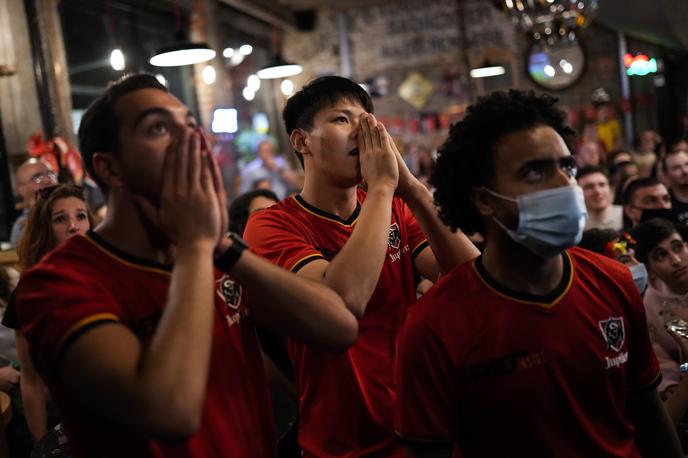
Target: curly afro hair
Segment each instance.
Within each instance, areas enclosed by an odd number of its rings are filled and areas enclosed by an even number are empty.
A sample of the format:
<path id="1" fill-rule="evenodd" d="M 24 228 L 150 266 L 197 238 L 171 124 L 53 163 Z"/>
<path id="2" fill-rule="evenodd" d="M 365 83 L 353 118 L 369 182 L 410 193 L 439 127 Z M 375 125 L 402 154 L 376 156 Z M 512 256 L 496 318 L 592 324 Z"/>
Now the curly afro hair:
<path id="1" fill-rule="evenodd" d="M 452 125 L 448 138 L 440 149 L 434 173 L 431 178 L 431 183 L 436 189 L 434 195 L 441 219 L 454 230 L 460 229 L 469 234 L 484 231 L 482 220 L 471 200 L 470 193 L 473 188 L 490 187 L 490 181 L 494 174 L 494 164 L 496 147 L 505 135 L 539 126 L 548 126 L 554 129 L 564 140 L 571 151 L 575 132 L 567 125 L 565 113 L 555 107 L 557 99 L 547 95 L 537 95 L 532 91 L 511 90 L 507 92 L 494 92 L 487 96 L 478 98 L 477 103 L 468 107 L 466 115 L 462 121 Z"/>

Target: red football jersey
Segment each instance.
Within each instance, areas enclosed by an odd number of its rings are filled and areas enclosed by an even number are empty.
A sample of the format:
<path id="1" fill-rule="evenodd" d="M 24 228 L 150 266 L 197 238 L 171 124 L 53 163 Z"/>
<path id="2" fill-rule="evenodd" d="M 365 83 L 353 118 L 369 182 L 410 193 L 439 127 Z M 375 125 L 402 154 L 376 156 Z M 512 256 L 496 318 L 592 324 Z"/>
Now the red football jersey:
<path id="1" fill-rule="evenodd" d="M 60 377 L 61 358 L 71 343 L 90 328 L 106 322 L 119 322 L 135 333 L 145 347 L 149 344 L 165 306 L 170 280 L 171 267 L 130 257 L 111 246 L 91 232 L 85 237 L 74 237 L 25 274 L 16 290 L 16 301 L 20 324 L 30 343 L 32 360 L 49 389 L 58 408 L 73 457 L 206 457 L 219 456 L 246 457 L 276 457 L 276 441 L 261 356 L 248 308 L 242 302 L 241 286 L 226 275 L 216 272 L 215 320 L 207 390 L 200 430 L 186 441 L 155 441 L 140 435 L 94 412 L 66 387 Z"/>
<path id="2" fill-rule="evenodd" d="M 403 456 L 402 450 L 393 438 L 393 404 L 396 390 L 393 378 L 397 336 L 405 319 L 408 307 L 415 299 L 413 271 L 413 257 L 427 246 L 424 236 L 407 206 L 399 199 L 394 199 L 389 231 L 388 251 L 377 287 L 359 323 L 359 336 L 356 344 L 344 353 L 331 353 L 291 340 L 286 341 L 295 369 L 295 375 L 299 397 L 300 432 L 299 441 L 306 457 L 316 457 Z M 314 259 L 332 260 L 348 240 L 356 224 L 365 192 L 358 190 L 358 207 L 347 221 L 313 207 L 297 196 L 254 214 L 249 220 L 244 236 L 254 252 L 283 267 L 295 272 Z"/>
<path id="3" fill-rule="evenodd" d="M 395 426 L 402 440 L 455 443 L 455 456 L 472 457 L 526 456 L 531 457 L 640 457 L 634 443 L 634 428 L 627 414 L 627 399 L 635 393 L 655 388 L 660 379 L 659 368 L 649 340 L 642 301 L 627 267 L 605 257 L 580 249 L 572 249 L 563 254 L 564 274 L 561 284 L 547 297 L 514 292 L 498 285 L 483 268 L 480 259 L 464 264 L 439 281 L 410 311 L 401 337 L 397 372 L 398 396 L 395 412 Z"/>

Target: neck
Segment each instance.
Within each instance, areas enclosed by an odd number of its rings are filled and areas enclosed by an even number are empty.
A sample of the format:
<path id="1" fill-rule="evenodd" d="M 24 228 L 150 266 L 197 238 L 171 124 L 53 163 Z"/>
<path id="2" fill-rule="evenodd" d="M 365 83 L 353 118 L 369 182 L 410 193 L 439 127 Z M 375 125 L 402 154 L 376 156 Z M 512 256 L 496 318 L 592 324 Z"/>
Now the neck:
<path id="1" fill-rule="evenodd" d="M 321 210 L 337 216 L 345 220 L 352 215 L 356 208 L 357 203 L 356 186 L 342 187 L 328 181 L 321 176 L 317 177 L 306 173 L 304 184 L 301 195 L 305 201 Z"/>
<path id="2" fill-rule="evenodd" d="M 609 205 L 600 209 L 590 209 L 588 210 L 589 216 L 590 219 L 594 221 L 600 221 L 605 219 L 609 214 L 611 210 L 612 207 L 613 206 Z"/>
<path id="3" fill-rule="evenodd" d="M 97 234 L 112 245 L 133 256 L 166 264 L 172 261 L 169 243 L 160 243 L 166 238 L 144 219 L 134 202 L 131 195 L 125 192 L 115 190 L 111 190 L 108 200 L 108 209 L 105 219 L 95 230 Z"/>
<path id="4" fill-rule="evenodd" d="M 675 185 L 671 187 L 671 188 L 673 196 L 678 200 L 684 203 L 688 203 L 688 185 Z"/>
<path id="5" fill-rule="evenodd" d="M 563 271 L 563 263 L 561 255 L 550 258 L 543 258 L 536 255 L 526 248 L 510 239 L 506 233 L 494 227 L 488 234 L 486 248 L 483 254 L 483 265 L 488 273 L 500 284 L 509 289 L 520 292 L 537 295 L 546 295 L 556 288 L 562 279 Z"/>

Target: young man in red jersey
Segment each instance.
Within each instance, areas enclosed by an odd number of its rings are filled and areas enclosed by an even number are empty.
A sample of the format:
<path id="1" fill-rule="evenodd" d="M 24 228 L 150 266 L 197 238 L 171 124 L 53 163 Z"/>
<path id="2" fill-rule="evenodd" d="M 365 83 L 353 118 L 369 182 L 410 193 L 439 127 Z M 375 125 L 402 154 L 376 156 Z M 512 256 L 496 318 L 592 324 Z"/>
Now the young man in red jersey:
<path id="1" fill-rule="evenodd" d="M 356 340 L 356 321 L 337 294 L 315 282 L 297 277 L 244 250 L 241 239 L 224 237 L 227 225 L 225 195 L 217 165 L 202 144 L 202 137 L 189 110 L 151 75 L 133 75 L 116 82 L 85 112 L 80 129 L 80 144 L 86 167 L 107 193 L 109 210 L 105 221 L 85 237 L 72 238 L 23 276 L 15 299 L 20 323 L 29 340 L 32 359 L 56 401 L 74 457 L 116 456 L 159 457 L 275 457 L 276 449 L 260 351 L 255 336 L 254 319 L 267 327 L 334 349 L 344 348 Z M 242 299 L 242 287 L 251 292 L 251 308 Z"/>
<path id="2" fill-rule="evenodd" d="M 395 426 L 412 457 L 474 457 L 537 456 L 578 457 L 584 456 L 681 457 L 678 440 L 655 389 L 660 379 L 659 368 L 651 348 L 641 297 L 626 266 L 585 250 L 570 248 L 579 243 L 587 217 L 582 190 L 575 184 L 576 164 L 565 141 L 574 132 L 564 124 L 565 114 L 555 108 L 555 98 L 517 91 L 494 93 L 470 107 L 464 120 L 453 126 L 439 157 L 433 181 L 442 218 L 452 227 L 485 233 L 486 247 L 482 256 L 445 276 L 410 311 L 400 339 Z"/>
<path id="3" fill-rule="evenodd" d="M 288 100 L 283 115 L 292 145 L 305 166 L 305 183 L 301 194 L 252 215 L 244 235 L 258 254 L 302 276 L 330 286 L 342 296 L 348 308 L 359 320 L 359 339 L 345 354 L 334 354 L 301 342 L 289 341 L 288 347 L 294 366 L 299 399 L 300 429 L 299 441 L 305 457 L 403 456 L 403 450 L 394 439 L 392 418 L 395 389 L 393 378 L 397 333 L 405 319 L 407 307 L 415 300 L 414 270 L 434 281 L 445 271 L 476 256 L 478 252 L 464 235 L 453 233 L 438 219 L 430 192 L 409 172 L 384 127 L 374 119 L 371 98 L 358 84 L 342 77 L 323 77 L 312 82 Z M 358 188 L 363 180 L 367 191 Z"/>

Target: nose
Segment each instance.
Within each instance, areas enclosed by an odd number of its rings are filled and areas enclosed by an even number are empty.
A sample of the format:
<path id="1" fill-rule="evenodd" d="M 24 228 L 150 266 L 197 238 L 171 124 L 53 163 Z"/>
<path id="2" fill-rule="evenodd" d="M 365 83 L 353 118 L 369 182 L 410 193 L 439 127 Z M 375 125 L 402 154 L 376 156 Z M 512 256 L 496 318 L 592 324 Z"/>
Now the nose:
<path id="1" fill-rule="evenodd" d="M 70 234 L 74 234 L 79 232 L 79 228 L 77 222 L 78 221 L 74 218 L 70 218 L 69 221 L 68 231 Z"/>
<path id="2" fill-rule="evenodd" d="M 670 252 L 670 259 L 672 266 L 679 266 L 681 263 L 681 259 L 677 253 Z"/>

